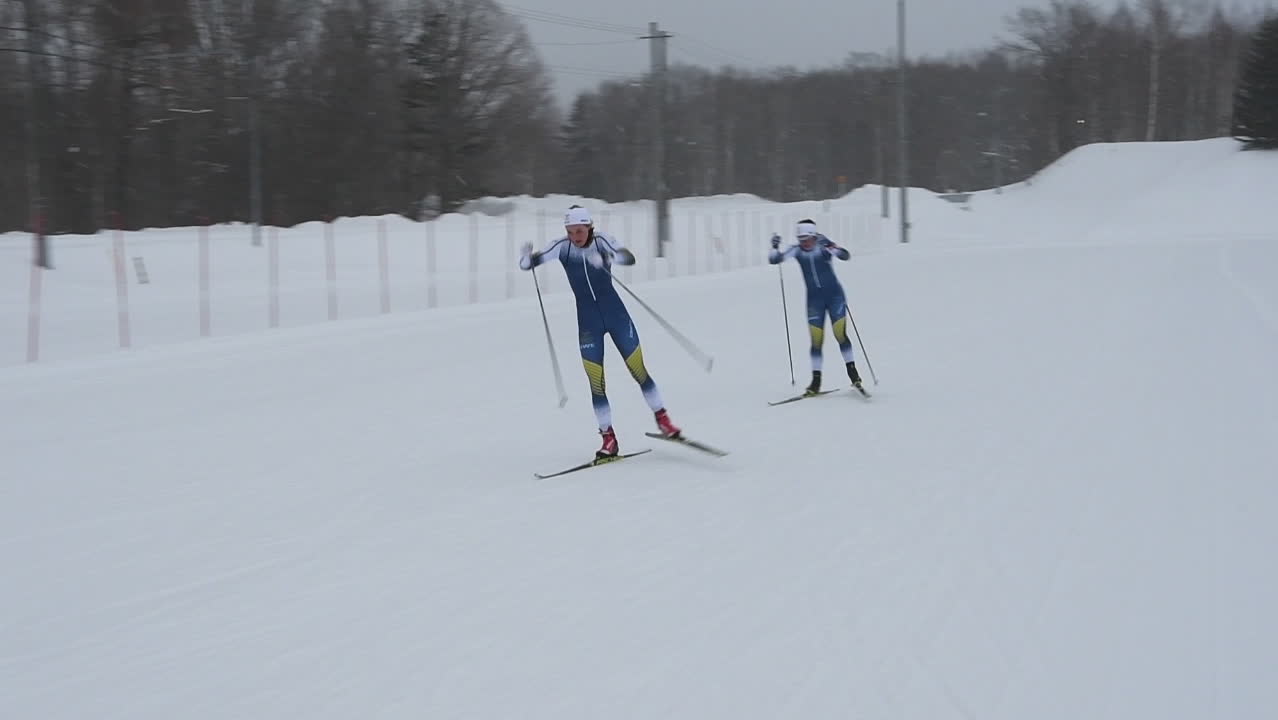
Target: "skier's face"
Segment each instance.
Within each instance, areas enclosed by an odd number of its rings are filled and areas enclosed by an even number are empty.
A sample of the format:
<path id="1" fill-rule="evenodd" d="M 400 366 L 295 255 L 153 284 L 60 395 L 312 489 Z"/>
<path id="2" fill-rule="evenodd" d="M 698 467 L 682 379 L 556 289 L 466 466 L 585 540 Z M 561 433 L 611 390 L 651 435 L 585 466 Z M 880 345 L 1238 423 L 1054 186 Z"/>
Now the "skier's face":
<path id="1" fill-rule="evenodd" d="M 798 238 L 800 247 L 804 250 L 812 250 L 816 243 L 816 236 L 802 236 Z"/>
<path id="2" fill-rule="evenodd" d="M 566 226 L 569 239 L 577 248 L 585 247 L 588 243 L 590 236 L 590 226 L 582 224 Z"/>

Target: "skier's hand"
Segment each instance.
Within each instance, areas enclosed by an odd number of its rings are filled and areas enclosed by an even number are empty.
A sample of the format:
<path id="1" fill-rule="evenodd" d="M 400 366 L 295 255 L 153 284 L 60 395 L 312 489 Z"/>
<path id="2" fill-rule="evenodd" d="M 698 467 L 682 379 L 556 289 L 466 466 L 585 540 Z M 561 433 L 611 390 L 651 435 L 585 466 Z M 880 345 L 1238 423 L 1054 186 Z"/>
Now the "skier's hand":
<path id="1" fill-rule="evenodd" d="M 778 249 L 781 241 L 781 238 L 779 234 L 774 233 L 771 239 L 771 247 L 774 249 Z"/>
<path id="2" fill-rule="evenodd" d="M 521 248 L 522 252 L 521 261 L 521 267 L 523 264 L 523 260 L 527 259 L 529 267 L 526 269 L 532 269 L 539 265 L 542 253 L 533 251 L 533 247 L 532 243 L 524 243 Z"/>
<path id="3" fill-rule="evenodd" d="M 605 257 L 606 251 L 599 249 L 597 251 L 588 253 L 586 258 L 589 263 L 596 268 L 603 268 L 605 261 Z"/>

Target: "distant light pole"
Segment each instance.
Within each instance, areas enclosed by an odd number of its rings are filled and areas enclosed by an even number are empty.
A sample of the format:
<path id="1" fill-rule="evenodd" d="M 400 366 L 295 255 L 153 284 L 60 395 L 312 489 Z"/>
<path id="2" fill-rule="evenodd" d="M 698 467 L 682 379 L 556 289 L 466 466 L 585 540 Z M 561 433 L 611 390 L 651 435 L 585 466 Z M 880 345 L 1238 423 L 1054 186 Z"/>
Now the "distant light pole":
<path id="1" fill-rule="evenodd" d="M 906 91 L 906 0 L 898 0 L 898 167 L 900 187 L 900 243 L 909 243 L 908 196 L 908 173 Z"/>
<path id="2" fill-rule="evenodd" d="M 247 87 L 249 145 L 249 189 L 250 221 L 252 225 L 252 246 L 261 246 L 262 206 L 261 130 L 259 119 L 260 80 L 262 72 L 261 51 L 257 29 L 254 23 L 257 5 L 255 0 L 242 0 L 241 8 L 243 28 L 245 33 L 244 48 L 251 57 L 251 76 L 246 83 Z"/>
<path id="3" fill-rule="evenodd" d="M 650 40 L 650 57 L 653 97 L 652 111 L 654 128 L 652 160 L 656 216 L 656 257 L 664 257 L 664 248 L 669 239 L 669 208 L 666 133 L 667 74 L 668 70 L 666 40 L 674 35 L 660 30 L 658 22 L 649 22 L 648 34 L 639 38 Z"/>
<path id="4" fill-rule="evenodd" d="M 249 177 L 249 222 L 252 227 L 252 245 L 261 246 L 262 204 L 262 172 L 260 128 L 258 117 L 257 98 L 255 94 L 246 95 L 226 96 L 226 100 L 248 103 L 248 107 L 249 163 L 248 171 Z"/>
<path id="5" fill-rule="evenodd" d="M 41 131 L 42 123 L 41 109 L 47 106 L 43 103 L 46 94 L 42 92 L 43 77 L 37 67 L 38 58 L 44 54 L 42 29 L 43 19 L 39 4 L 33 0 L 23 0 L 26 49 L 26 79 L 24 91 L 27 110 L 25 118 L 26 146 L 25 156 L 26 168 L 28 216 L 29 228 L 33 235 L 33 265 L 46 269 L 52 269 L 48 237 L 46 233 L 46 199 L 44 195 L 45 182 L 42 178 L 41 160 L 45 134 Z"/>
<path id="6" fill-rule="evenodd" d="M 995 188 L 995 194 L 1002 194 L 1004 181 L 1003 176 L 1003 164 L 1005 157 L 1002 135 L 1002 121 L 1001 98 L 1008 90 L 1001 86 L 994 91 L 991 112 L 977 112 L 978 117 L 989 118 L 991 125 L 990 151 L 982 152 L 982 156 L 990 158 L 993 164 Z"/>

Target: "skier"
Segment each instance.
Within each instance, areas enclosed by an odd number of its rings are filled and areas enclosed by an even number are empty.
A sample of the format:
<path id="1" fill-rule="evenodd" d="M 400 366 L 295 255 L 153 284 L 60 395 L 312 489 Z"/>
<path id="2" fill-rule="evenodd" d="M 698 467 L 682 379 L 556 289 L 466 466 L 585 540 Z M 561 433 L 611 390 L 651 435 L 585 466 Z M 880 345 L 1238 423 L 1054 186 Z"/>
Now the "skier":
<path id="1" fill-rule="evenodd" d="M 851 342 L 846 332 L 847 314 L 845 294 L 832 266 L 833 256 L 847 262 L 851 254 L 819 232 L 811 219 L 803 219 L 796 226 L 797 245 L 780 250 L 781 237 L 774 233 L 771 239 L 771 249 L 768 259 L 771 264 L 778 264 L 793 256 L 799 264 L 806 287 L 807 314 L 811 339 L 810 353 L 812 380 L 803 395 L 810 396 L 820 393 L 822 377 L 822 351 L 826 315 L 828 315 L 851 382 L 858 391 L 865 393 L 856 365 Z"/>
<path id="2" fill-rule="evenodd" d="M 654 415 L 658 431 L 666 438 L 679 439 L 682 431 L 671 422 L 655 382 L 645 367 L 639 337 L 633 322 L 612 281 L 611 268 L 614 261 L 620 265 L 634 265 L 634 254 L 611 235 L 595 230 L 589 210 L 573 204 L 565 214 L 564 223 L 567 235 L 555 240 L 540 252 L 533 252 L 531 242 L 523 245 L 519 268 L 528 271 L 544 263 L 557 260 L 562 264 L 575 297 L 581 357 L 591 388 L 593 407 L 602 439 L 602 447 L 595 453 L 598 459 L 616 457 L 620 448 L 612 425 L 610 405 L 605 392 L 604 365 L 604 335 L 610 335 Z"/>

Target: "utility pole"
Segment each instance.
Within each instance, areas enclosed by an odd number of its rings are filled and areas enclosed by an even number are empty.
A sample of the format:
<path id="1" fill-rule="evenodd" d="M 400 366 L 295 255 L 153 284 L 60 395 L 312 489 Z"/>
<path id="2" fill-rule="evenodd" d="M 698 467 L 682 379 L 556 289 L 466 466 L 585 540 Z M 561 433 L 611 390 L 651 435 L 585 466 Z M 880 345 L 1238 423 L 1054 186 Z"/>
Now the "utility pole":
<path id="1" fill-rule="evenodd" d="M 905 46 L 906 36 L 906 0 L 898 0 L 898 169 L 900 180 L 900 243 L 909 243 L 908 193 L 908 171 L 906 97 L 906 50 Z"/>
<path id="2" fill-rule="evenodd" d="M 880 185 L 881 195 L 881 218 L 890 218 L 890 189 L 888 183 L 884 146 L 885 140 L 884 126 L 885 102 L 887 84 L 885 76 L 880 76 L 876 81 L 873 91 L 873 99 L 872 106 L 875 120 L 874 125 L 875 160 L 875 180 Z"/>
<path id="3" fill-rule="evenodd" d="M 26 81 L 27 184 L 29 221 L 34 240 L 34 264 L 45 269 L 51 269 L 52 265 L 45 226 L 45 202 L 41 172 L 41 156 L 44 145 L 39 112 L 43 105 L 42 76 L 36 63 L 42 62 L 43 48 L 41 44 L 42 19 L 38 13 L 38 4 L 36 0 L 24 0 L 26 35 Z"/>
<path id="4" fill-rule="evenodd" d="M 1003 194 L 1003 147 L 1001 127 L 1002 122 L 1001 103 L 1001 97 L 1005 89 L 1001 86 L 994 93 L 993 112 L 993 141 L 992 146 L 996 187 L 996 194 Z"/>
<path id="5" fill-rule="evenodd" d="M 250 209 L 253 226 L 253 246 L 262 246 L 261 231 L 263 210 L 262 192 L 261 132 L 258 108 L 258 84 L 256 76 L 249 104 L 250 146 Z M 259 60 L 254 57 L 255 73 L 260 70 Z"/>
<path id="6" fill-rule="evenodd" d="M 252 224 L 252 246 L 261 246 L 262 205 L 261 152 L 260 125 L 258 108 L 261 83 L 260 79 L 261 73 L 260 50 L 255 20 L 256 0 L 243 0 L 242 9 L 246 40 L 245 45 L 250 57 L 251 76 L 248 81 L 247 94 L 248 98 L 250 201 L 250 220 Z"/>
<path id="7" fill-rule="evenodd" d="M 655 139 L 653 145 L 654 178 L 656 207 L 656 257 L 663 257 L 665 244 L 669 239 L 669 214 L 666 157 L 666 147 L 665 106 L 667 98 L 667 68 L 666 41 L 671 35 L 660 30 L 657 22 L 650 22 L 648 35 L 640 37 L 650 41 L 651 75 L 652 75 L 654 127 Z"/>

